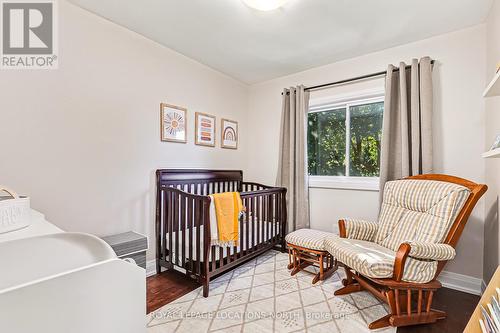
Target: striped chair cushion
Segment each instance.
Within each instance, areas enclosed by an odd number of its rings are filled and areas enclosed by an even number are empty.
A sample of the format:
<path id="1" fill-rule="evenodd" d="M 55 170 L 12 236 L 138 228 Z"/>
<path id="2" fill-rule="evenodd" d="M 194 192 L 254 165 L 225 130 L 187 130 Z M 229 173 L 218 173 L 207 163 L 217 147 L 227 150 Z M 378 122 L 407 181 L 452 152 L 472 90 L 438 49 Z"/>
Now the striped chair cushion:
<path id="1" fill-rule="evenodd" d="M 455 218 L 465 203 L 470 194 L 470 190 L 465 187 L 451 183 L 431 180 L 399 180 L 389 182 L 385 184 L 383 202 L 379 219 L 379 226 L 374 241 L 378 244 L 396 251 L 401 243 L 408 241 L 415 241 L 425 243 L 440 243 L 444 240 Z"/>
<path id="2" fill-rule="evenodd" d="M 327 251 L 338 260 L 363 275 L 373 278 L 389 278 L 393 276 L 394 263 L 396 252 L 373 242 L 345 238 L 341 238 L 335 235 L 327 238 L 324 243 Z M 436 273 L 437 265 L 437 261 L 421 260 L 410 257 L 408 257 L 405 264 L 404 273 L 402 280 L 407 282 L 424 283 L 431 281 Z"/>
<path id="3" fill-rule="evenodd" d="M 352 239 L 364 240 L 369 241 L 373 241 L 378 228 L 378 223 L 370 221 L 355 219 L 343 218 L 346 231 L 346 237 Z"/>
<path id="4" fill-rule="evenodd" d="M 410 244 L 411 248 L 409 255 L 412 257 L 421 259 L 436 260 L 440 261 L 453 259 L 455 257 L 456 253 L 455 249 L 451 246 L 447 244 L 439 244 L 416 242 L 411 241 L 407 243 Z"/>
<path id="5" fill-rule="evenodd" d="M 328 232 L 321 231 L 310 229 L 300 229 L 288 234 L 285 238 L 286 242 L 293 245 L 309 249 L 317 250 L 321 251 L 325 251 L 324 242 L 325 239 L 331 236 L 334 236 L 335 234 Z"/>

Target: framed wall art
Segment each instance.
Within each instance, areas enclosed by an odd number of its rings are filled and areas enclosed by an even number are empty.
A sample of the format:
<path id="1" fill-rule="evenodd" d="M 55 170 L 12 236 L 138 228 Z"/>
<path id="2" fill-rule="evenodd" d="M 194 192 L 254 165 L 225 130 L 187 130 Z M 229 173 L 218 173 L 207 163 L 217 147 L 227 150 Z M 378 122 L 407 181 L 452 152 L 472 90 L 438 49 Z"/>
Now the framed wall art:
<path id="1" fill-rule="evenodd" d="M 221 147 L 229 149 L 237 149 L 238 145 L 238 122 L 226 119 L 221 119 Z"/>
<path id="2" fill-rule="evenodd" d="M 187 125 L 187 109 L 180 107 L 164 103 L 160 103 L 161 141 L 172 142 L 187 143 L 187 135 L 186 131 Z"/>
<path id="3" fill-rule="evenodd" d="M 195 112 L 195 145 L 201 145 L 206 146 L 215 147 L 216 139 L 216 117 L 205 113 Z"/>

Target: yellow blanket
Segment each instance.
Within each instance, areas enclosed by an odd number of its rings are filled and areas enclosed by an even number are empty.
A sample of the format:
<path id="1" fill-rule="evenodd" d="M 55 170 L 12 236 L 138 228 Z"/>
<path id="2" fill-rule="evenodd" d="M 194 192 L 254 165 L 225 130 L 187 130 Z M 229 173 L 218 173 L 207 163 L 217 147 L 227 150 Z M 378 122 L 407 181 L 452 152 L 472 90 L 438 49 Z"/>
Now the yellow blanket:
<path id="1" fill-rule="evenodd" d="M 223 193 L 217 193 L 209 196 L 211 197 L 215 212 L 216 224 L 215 221 L 211 221 L 211 243 L 212 245 L 227 246 L 237 246 L 239 238 L 239 214 L 244 210 L 239 192 L 225 192 Z M 214 218 L 211 215 L 211 220 Z M 212 230 L 216 227 L 217 230 Z"/>

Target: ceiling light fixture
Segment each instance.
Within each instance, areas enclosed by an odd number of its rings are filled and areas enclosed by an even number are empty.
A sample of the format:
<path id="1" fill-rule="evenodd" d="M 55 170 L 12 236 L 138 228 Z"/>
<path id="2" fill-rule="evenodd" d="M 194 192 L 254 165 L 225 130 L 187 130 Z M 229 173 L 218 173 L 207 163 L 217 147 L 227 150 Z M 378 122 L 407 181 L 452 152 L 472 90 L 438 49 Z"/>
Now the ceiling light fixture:
<path id="1" fill-rule="evenodd" d="M 246 5 L 254 9 L 262 11 L 269 11 L 274 10 L 284 5 L 288 0 L 242 0 Z"/>

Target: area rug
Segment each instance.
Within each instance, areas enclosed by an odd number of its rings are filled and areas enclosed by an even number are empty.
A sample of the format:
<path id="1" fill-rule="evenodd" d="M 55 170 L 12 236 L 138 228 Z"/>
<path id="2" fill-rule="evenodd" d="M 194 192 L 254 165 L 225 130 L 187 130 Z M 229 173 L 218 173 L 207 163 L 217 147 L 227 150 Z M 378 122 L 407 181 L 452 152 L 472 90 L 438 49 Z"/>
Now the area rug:
<path id="1" fill-rule="evenodd" d="M 275 332 L 303 332 L 348 333 L 371 332 L 367 327 L 369 323 L 387 314 L 387 306 L 367 292 L 359 292 L 341 296 L 334 296 L 334 291 L 341 287 L 343 272 L 339 270 L 326 280 L 311 285 L 313 275 L 301 271 L 292 278 L 287 267 L 289 255 L 275 251 L 270 251 L 210 282 L 209 298 L 202 297 L 202 288 L 197 289 L 151 313 L 147 317 L 148 333 L 186 332 L 190 333 L 201 332 L 256 332 L 260 333 Z M 390 327 L 372 332 L 396 332 L 395 328 Z"/>

